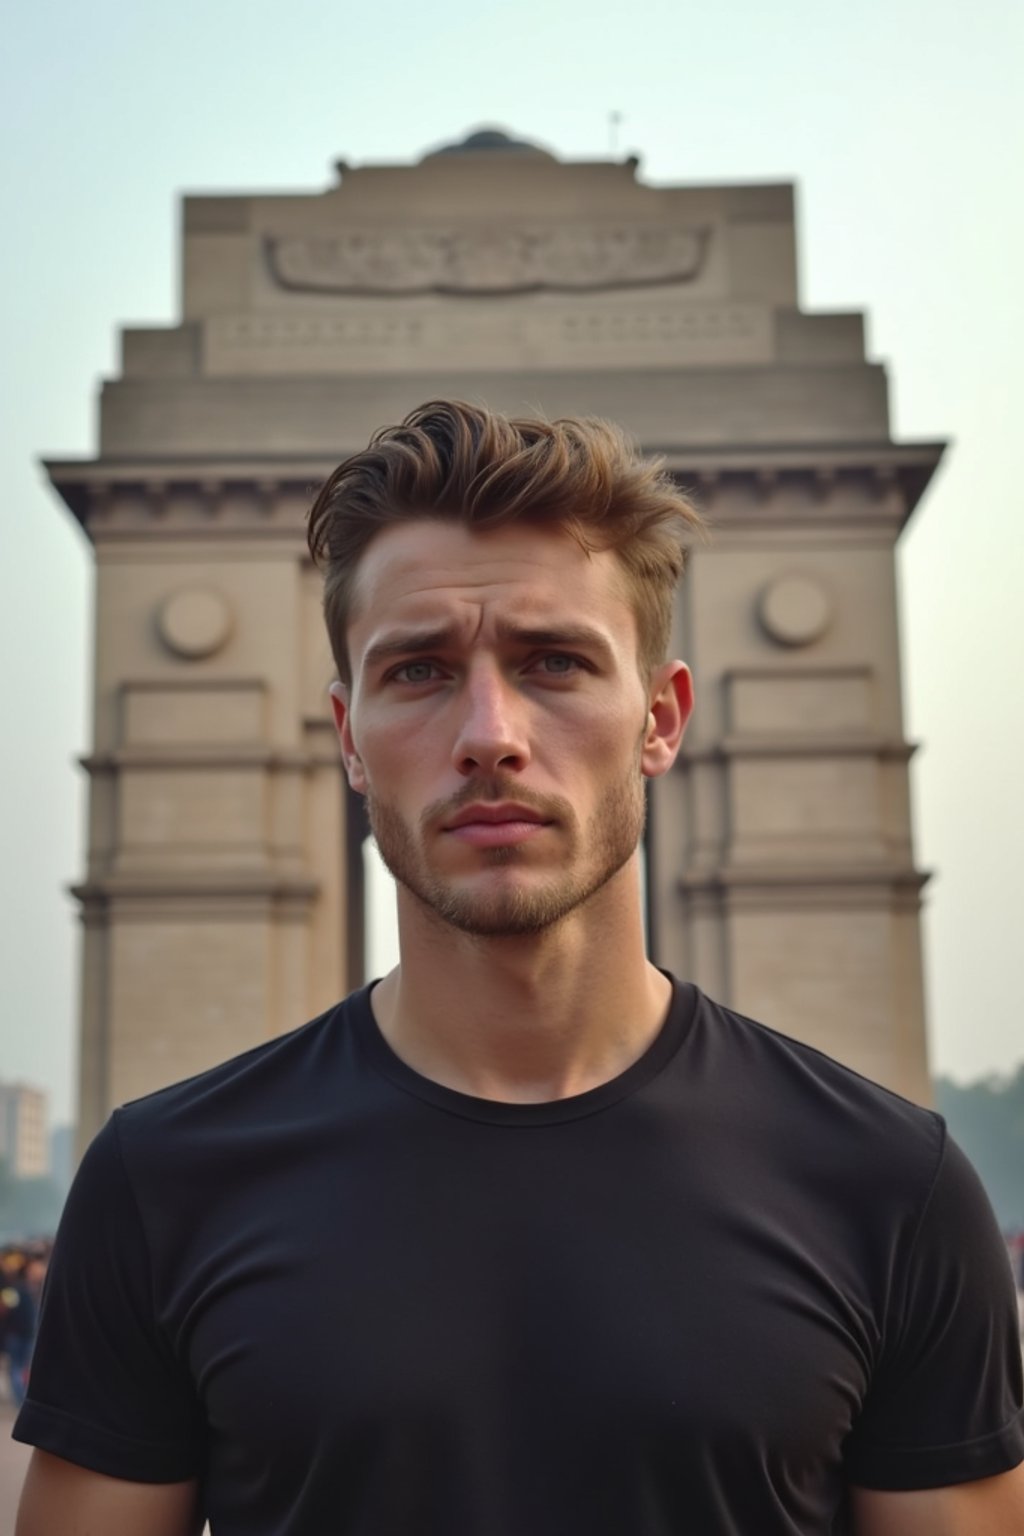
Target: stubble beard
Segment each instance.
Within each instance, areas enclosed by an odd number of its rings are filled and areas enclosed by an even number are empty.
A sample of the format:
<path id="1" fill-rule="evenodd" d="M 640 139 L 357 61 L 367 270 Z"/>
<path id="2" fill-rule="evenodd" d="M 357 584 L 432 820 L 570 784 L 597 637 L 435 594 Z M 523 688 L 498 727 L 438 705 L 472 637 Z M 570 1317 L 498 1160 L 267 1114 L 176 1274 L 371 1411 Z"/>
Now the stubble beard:
<path id="1" fill-rule="evenodd" d="M 485 893 L 459 887 L 458 881 L 432 871 L 423 853 L 424 837 L 435 836 L 438 810 L 455 811 L 451 802 L 424 812 L 422 833 L 417 837 L 395 806 L 367 791 L 366 800 L 370 826 L 382 859 L 394 878 L 439 920 L 467 934 L 483 937 L 535 936 L 561 922 L 588 901 L 620 871 L 636 851 L 644 830 L 646 810 L 643 779 L 638 758 L 624 777 L 605 794 L 586 829 L 580 828 L 570 801 L 548 797 L 537 807 L 558 824 L 556 834 L 568 841 L 563 866 L 541 884 L 530 876 L 518 882 L 511 873 L 517 866 L 529 870 L 529 843 L 479 851 L 489 868 L 508 868 L 511 877 L 495 890 Z M 467 785 L 458 800 L 463 802 L 524 798 L 513 786 L 490 780 Z"/>

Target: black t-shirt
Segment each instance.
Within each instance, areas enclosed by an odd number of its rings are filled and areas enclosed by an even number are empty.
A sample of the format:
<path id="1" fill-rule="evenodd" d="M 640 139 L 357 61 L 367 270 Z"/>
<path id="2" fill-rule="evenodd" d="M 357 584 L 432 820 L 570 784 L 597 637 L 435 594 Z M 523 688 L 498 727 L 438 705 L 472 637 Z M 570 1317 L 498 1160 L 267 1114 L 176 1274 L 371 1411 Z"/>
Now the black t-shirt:
<path id="1" fill-rule="evenodd" d="M 48 1279 L 30 1390 L 14 1436 L 105 1474 L 150 1482 L 200 1477 L 214 1536 L 817 1536 L 844 1529 L 844 1491 L 849 1481 L 887 1490 L 926 1487 L 998 1474 L 1024 1458 L 1017 1319 L 1007 1257 L 980 1184 L 938 1118 L 677 982 L 668 1021 L 645 1055 L 616 1079 L 577 1097 L 531 1106 L 483 1101 L 433 1084 L 400 1062 L 378 1032 L 364 989 L 312 1023 L 193 1079 L 118 1109 L 87 1153 L 66 1208 Z"/>

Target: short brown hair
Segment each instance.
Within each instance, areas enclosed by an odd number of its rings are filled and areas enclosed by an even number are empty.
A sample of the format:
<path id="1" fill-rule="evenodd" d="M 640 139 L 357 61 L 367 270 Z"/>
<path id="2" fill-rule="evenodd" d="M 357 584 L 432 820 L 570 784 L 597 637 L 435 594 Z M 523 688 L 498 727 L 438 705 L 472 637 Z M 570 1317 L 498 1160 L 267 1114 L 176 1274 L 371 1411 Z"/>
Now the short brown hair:
<path id="1" fill-rule="evenodd" d="M 645 460 L 619 426 L 597 418 L 514 419 L 459 401 L 434 400 L 414 410 L 401 424 L 377 430 L 366 449 L 342 461 L 323 486 L 308 516 L 308 542 L 313 559 L 325 571 L 324 610 L 326 625 L 340 680 L 351 683 L 347 639 L 358 563 L 377 532 L 395 523 L 428 517 L 460 522 L 481 532 L 515 521 L 561 527 L 587 551 L 613 550 L 620 559 L 630 588 L 638 629 L 640 666 L 645 675 L 667 655 L 673 599 L 686 560 L 686 536 L 703 528 L 698 511 L 657 460 Z"/>

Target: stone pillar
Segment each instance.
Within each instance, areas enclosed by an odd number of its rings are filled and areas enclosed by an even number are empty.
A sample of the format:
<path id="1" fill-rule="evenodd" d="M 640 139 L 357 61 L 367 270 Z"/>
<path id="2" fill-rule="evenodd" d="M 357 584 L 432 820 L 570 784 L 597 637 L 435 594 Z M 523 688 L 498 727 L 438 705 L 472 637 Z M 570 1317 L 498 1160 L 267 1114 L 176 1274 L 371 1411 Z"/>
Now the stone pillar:
<path id="1" fill-rule="evenodd" d="M 333 671 L 320 614 L 320 582 L 305 553 L 302 522 L 308 481 L 293 486 L 233 468 L 231 479 L 189 477 L 180 466 L 148 466 L 145 483 L 119 476 L 82 489 L 83 519 L 96 547 L 96 683 L 93 751 L 84 764 L 90 779 L 89 865 L 78 891 L 85 925 L 80 1129 L 87 1140 L 114 1105 L 197 1071 L 306 1019 L 342 994 L 347 984 L 344 800 L 339 762 L 324 703 Z"/>
<path id="2" fill-rule="evenodd" d="M 930 456 L 892 449 L 850 454 L 759 454 L 760 467 L 703 474 L 704 497 L 715 529 L 711 546 L 697 549 L 678 615 L 677 649 L 692 664 L 698 681 L 696 713 L 674 775 L 653 786 L 650 849 L 656 955 L 725 1002 L 815 1046 L 921 1102 L 929 1099 L 918 923 L 921 876 L 912 855 L 907 766 L 912 749 L 903 738 L 893 546 Z"/>

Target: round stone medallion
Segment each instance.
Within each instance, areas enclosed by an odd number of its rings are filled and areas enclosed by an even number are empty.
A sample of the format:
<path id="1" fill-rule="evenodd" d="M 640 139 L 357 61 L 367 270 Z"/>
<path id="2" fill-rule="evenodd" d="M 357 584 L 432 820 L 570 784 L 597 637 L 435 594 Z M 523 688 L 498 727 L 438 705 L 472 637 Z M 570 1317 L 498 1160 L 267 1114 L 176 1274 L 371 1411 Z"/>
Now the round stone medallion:
<path id="1" fill-rule="evenodd" d="M 214 589 L 186 588 L 171 595 L 163 604 L 158 615 L 158 631 L 165 645 L 177 656 L 187 659 L 201 659 L 215 654 L 226 643 L 232 628 L 232 614 L 227 600 Z"/>
<path id="2" fill-rule="evenodd" d="M 795 647 L 811 644 L 825 632 L 832 617 L 832 599 L 821 582 L 805 574 L 788 573 L 771 581 L 760 594 L 758 613 L 762 626 L 770 638 L 780 645 Z"/>

